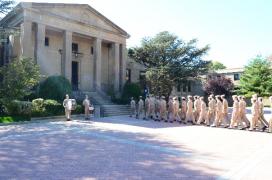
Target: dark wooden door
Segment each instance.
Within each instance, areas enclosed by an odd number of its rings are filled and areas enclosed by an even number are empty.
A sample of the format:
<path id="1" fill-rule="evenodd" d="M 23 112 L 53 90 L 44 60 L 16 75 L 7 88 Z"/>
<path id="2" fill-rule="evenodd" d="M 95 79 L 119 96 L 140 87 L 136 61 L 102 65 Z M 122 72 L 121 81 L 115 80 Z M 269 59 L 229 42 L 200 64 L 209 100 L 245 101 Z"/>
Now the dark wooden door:
<path id="1" fill-rule="evenodd" d="M 78 62 L 72 61 L 72 86 L 73 90 L 78 90 L 78 70 L 79 72 L 78 67 Z"/>

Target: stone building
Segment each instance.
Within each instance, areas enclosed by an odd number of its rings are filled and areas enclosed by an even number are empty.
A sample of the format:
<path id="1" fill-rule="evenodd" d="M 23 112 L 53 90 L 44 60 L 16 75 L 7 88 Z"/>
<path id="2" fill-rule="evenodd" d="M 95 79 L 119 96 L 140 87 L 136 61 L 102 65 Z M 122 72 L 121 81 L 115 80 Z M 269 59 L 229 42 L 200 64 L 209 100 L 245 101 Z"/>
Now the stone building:
<path id="1" fill-rule="evenodd" d="M 7 28 L 17 28 L 21 31 L 19 35 L 9 36 L 7 41 L 1 43 L 1 64 L 8 63 L 12 57 L 29 57 L 34 59 L 40 67 L 41 74 L 46 76 L 57 75 L 62 75 L 69 79 L 72 84 L 73 90 L 105 92 L 112 88 L 116 93 L 120 92 L 125 82 L 126 70 L 126 39 L 129 38 L 129 34 L 90 6 L 86 4 L 41 3 L 21 2 L 0 21 L 0 27 Z"/>

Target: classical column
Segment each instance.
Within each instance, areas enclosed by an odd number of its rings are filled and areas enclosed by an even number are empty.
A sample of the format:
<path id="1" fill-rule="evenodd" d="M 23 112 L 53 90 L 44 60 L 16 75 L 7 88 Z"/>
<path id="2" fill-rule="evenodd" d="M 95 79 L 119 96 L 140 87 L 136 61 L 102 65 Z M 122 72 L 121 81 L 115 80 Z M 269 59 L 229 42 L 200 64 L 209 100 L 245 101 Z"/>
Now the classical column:
<path id="1" fill-rule="evenodd" d="M 63 34 L 63 50 L 62 55 L 63 57 L 62 62 L 62 73 L 71 83 L 72 67 L 72 32 L 65 30 Z"/>
<path id="2" fill-rule="evenodd" d="M 25 57 L 33 58 L 34 53 L 33 52 L 32 35 L 32 22 L 28 21 L 24 21 L 21 25 L 20 27 L 21 29 L 20 41 L 21 49 L 21 54 L 24 58 Z"/>
<path id="3" fill-rule="evenodd" d="M 114 90 L 115 92 L 119 92 L 120 86 L 120 61 L 119 46 L 121 46 L 117 43 L 114 43 L 113 47 L 114 49 L 114 54 L 113 59 L 114 57 L 113 61 L 114 59 Z"/>
<path id="4" fill-rule="evenodd" d="M 100 91 L 101 89 L 101 64 L 102 66 L 101 57 L 101 49 L 102 51 L 101 47 L 102 43 L 101 39 L 96 38 L 94 42 L 94 60 L 95 58 L 94 73 L 95 77 L 94 80 L 94 85 L 95 89 Z"/>
<path id="5" fill-rule="evenodd" d="M 121 90 L 122 88 L 125 84 L 126 80 L 125 77 L 126 79 L 126 69 L 127 57 L 126 44 L 121 44 L 120 51 L 120 58 L 121 56 L 120 61 L 120 86 Z"/>
<path id="6" fill-rule="evenodd" d="M 41 24 L 37 24 L 36 29 L 37 27 L 36 31 L 35 46 L 36 47 L 35 52 L 35 58 L 38 65 L 41 65 L 42 61 L 42 60 L 44 57 L 44 53 L 43 49 L 44 51 L 45 37 L 45 25 Z"/>

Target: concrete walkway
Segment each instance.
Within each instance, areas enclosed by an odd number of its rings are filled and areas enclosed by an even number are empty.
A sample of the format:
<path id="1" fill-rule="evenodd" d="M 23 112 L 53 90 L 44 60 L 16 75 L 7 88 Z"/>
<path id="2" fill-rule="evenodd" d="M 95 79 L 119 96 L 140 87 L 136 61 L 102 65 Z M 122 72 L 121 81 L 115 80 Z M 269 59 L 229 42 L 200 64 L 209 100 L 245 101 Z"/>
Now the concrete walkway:
<path id="1" fill-rule="evenodd" d="M 159 122 L 138 120 L 124 116 L 97 119 L 91 122 L 78 119 L 71 122 L 66 121 L 33 123 L 5 126 L 0 127 L 0 179 L 119 179 L 225 179 L 243 179 L 247 180 L 254 179 L 270 180 L 272 176 L 270 174 L 272 155 L 272 134 L 198 126 L 189 126 Z"/>

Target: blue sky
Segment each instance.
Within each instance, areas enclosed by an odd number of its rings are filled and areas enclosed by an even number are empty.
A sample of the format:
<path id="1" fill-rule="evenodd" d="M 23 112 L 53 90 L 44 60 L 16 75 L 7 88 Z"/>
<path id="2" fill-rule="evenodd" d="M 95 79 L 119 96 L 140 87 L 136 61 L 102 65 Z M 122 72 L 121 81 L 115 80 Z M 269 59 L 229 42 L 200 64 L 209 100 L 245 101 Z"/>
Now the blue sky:
<path id="1" fill-rule="evenodd" d="M 159 32 L 167 30 L 177 35 L 184 40 L 189 40 L 196 37 L 199 41 L 197 46 L 202 46 L 209 44 L 211 48 L 208 54 L 205 58 L 209 60 L 216 60 L 221 62 L 230 67 L 241 67 L 246 64 L 249 60 L 259 54 L 264 56 L 268 56 L 272 54 L 272 0 L 40 0 L 38 1 L 32 0 L 36 2 L 87 3 L 121 27 L 127 31 L 132 36 L 127 42 L 128 47 L 139 46 L 142 38 L 148 36 L 153 36 Z"/>

